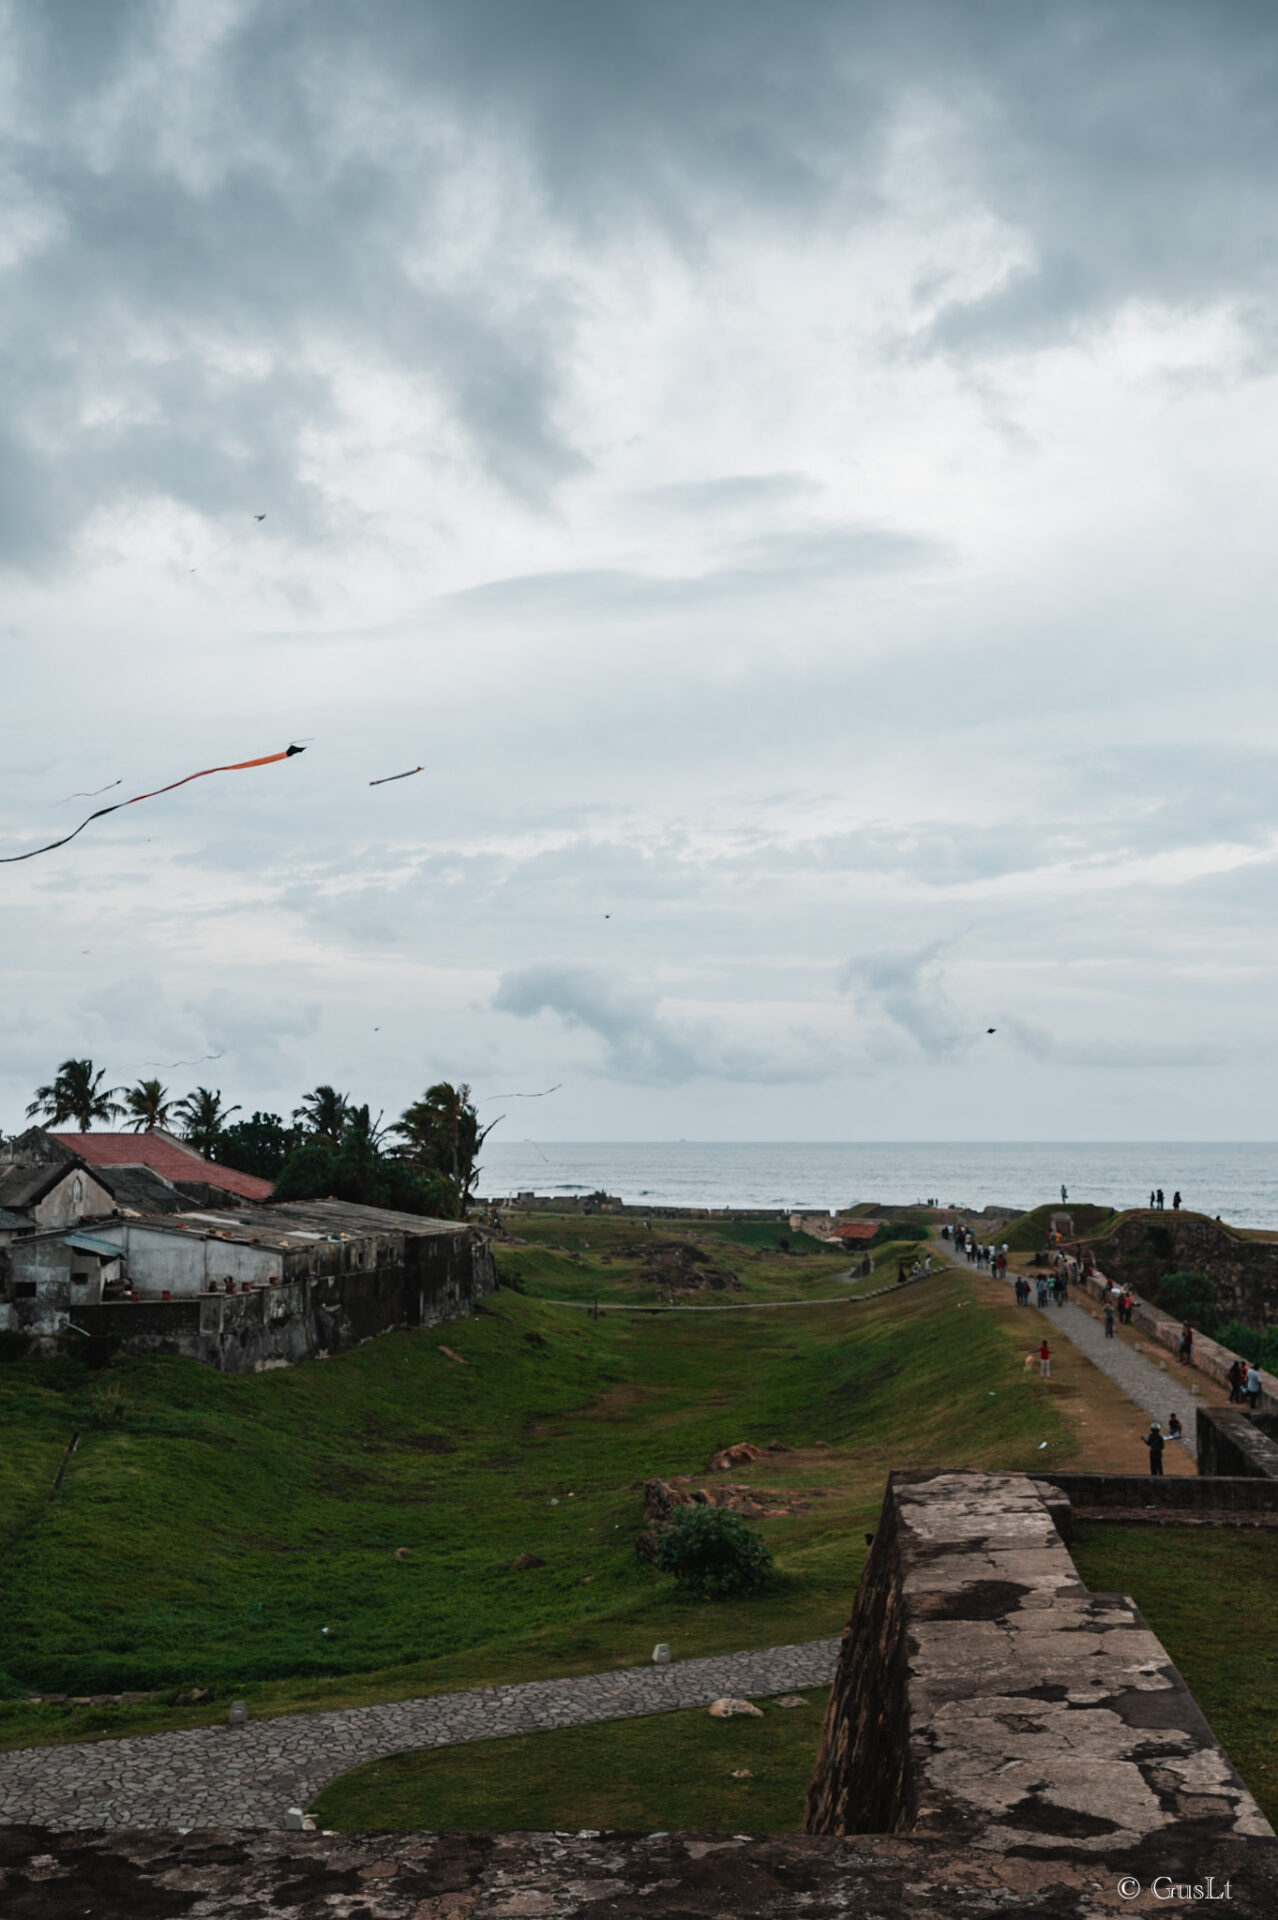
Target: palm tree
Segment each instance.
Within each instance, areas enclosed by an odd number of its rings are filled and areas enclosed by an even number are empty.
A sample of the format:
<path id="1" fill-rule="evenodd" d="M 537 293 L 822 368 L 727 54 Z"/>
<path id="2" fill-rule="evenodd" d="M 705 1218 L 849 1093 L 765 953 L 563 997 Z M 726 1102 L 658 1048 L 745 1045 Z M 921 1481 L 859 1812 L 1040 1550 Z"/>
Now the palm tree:
<path id="1" fill-rule="evenodd" d="M 305 1097 L 293 1114 L 294 1121 L 300 1121 L 311 1133 L 328 1142 L 335 1148 L 340 1145 L 351 1108 L 348 1095 L 338 1093 L 331 1085 L 320 1085 Z"/>
<path id="2" fill-rule="evenodd" d="M 92 1059 L 72 1059 L 62 1062 L 52 1084 L 37 1088 L 34 1100 L 27 1108 L 27 1118 L 41 1116 L 55 1127 L 74 1119 L 82 1133 L 88 1132 L 95 1121 L 108 1121 L 124 1111 L 114 1097 L 119 1088 L 102 1088 L 106 1070 L 95 1070 Z"/>
<path id="3" fill-rule="evenodd" d="M 176 1104 L 173 1110 L 181 1125 L 182 1138 L 204 1155 L 209 1157 L 231 1114 L 240 1110 L 239 1105 L 223 1108 L 221 1092 L 198 1086 L 195 1091 Z"/>
<path id="4" fill-rule="evenodd" d="M 497 1119 L 481 1130 L 468 1084 L 437 1083 L 405 1110 L 397 1124 L 388 1130 L 403 1139 L 402 1157 L 443 1173 L 452 1185 L 461 1218 L 465 1220 L 479 1169 L 475 1157 Z"/>
<path id="5" fill-rule="evenodd" d="M 128 1129 L 135 1132 L 152 1131 L 166 1126 L 173 1103 L 166 1088 L 156 1079 L 143 1079 L 125 1092 L 125 1108 L 129 1114 Z"/>

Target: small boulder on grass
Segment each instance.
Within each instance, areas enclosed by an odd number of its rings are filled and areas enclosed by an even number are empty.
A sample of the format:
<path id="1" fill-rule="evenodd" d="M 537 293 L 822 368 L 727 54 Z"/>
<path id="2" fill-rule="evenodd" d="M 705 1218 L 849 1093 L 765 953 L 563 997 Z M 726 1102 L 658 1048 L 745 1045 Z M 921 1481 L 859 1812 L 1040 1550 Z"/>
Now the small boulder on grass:
<path id="1" fill-rule="evenodd" d="M 511 1564 L 511 1571 L 522 1571 L 540 1568 L 546 1566 L 546 1561 L 538 1555 L 528 1552 L 522 1552 Z"/>

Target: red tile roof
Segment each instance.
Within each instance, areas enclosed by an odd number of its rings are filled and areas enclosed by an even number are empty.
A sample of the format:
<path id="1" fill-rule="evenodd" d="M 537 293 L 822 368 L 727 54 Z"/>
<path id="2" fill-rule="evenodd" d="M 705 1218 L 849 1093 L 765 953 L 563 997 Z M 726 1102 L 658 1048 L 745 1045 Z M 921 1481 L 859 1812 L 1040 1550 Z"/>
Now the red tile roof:
<path id="1" fill-rule="evenodd" d="M 836 1238 L 855 1241 L 867 1241 L 874 1238 L 878 1230 L 878 1221 L 853 1221 L 839 1223 L 834 1230 Z"/>
<path id="2" fill-rule="evenodd" d="M 163 1131 L 147 1133 L 61 1132 L 51 1135 L 91 1166 L 145 1165 L 171 1182 L 202 1182 L 250 1201 L 267 1201 L 274 1190 L 271 1182 L 210 1161 Z"/>

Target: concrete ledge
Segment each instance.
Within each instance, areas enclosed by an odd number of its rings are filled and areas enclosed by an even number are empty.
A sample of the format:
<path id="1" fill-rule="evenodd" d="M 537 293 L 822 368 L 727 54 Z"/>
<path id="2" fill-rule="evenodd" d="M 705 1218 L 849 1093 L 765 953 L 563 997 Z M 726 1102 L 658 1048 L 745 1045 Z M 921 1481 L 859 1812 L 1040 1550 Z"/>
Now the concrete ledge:
<path id="1" fill-rule="evenodd" d="M 1044 1485 L 1023 1474 L 940 1472 L 928 1477 L 893 1475 L 844 1644 L 808 1799 L 807 1830 L 841 1835 L 878 1831 L 945 1834 L 955 1846 L 1086 1860 L 1192 1841 L 1201 1846 L 1273 1835 L 1162 1647 L 1128 1597 L 1087 1592 L 1066 1550 Z"/>

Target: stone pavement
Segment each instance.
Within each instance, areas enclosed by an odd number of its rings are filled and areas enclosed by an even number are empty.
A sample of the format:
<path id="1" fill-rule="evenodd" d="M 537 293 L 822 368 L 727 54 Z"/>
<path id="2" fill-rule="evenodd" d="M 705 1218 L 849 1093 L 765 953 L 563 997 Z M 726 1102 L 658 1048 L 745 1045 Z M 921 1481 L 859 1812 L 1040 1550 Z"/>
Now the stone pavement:
<path id="1" fill-rule="evenodd" d="M 707 1705 L 722 1695 L 764 1696 L 831 1684 L 841 1643 L 833 1639 L 553 1680 L 474 1689 L 379 1705 L 251 1721 L 244 1728 L 214 1727 L 128 1738 L 0 1752 L 0 1824 L 32 1823 L 55 1830 L 141 1828 L 280 1828 L 289 1807 L 306 1807 L 329 1781 L 365 1762 L 407 1751 Z"/>
<path id="2" fill-rule="evenodd" d="M 1196 1409 L 1204 1401 L 1191 1392 L 1192 1371 L 1181 1367 L 1172 1355 L 1152 1361 L 1116 1336 L 1106 1339 L 1101 1308 L 1088 1309 L 1071 1300 L 1039 1310 L 1031 1304 L 1025 1311 L 1028 1319 L 1033 1316 L 1035 1346 L 1042 1337 L 1037 1328 L 1043 1320 L 1053 1324 L 1132 1399 L 1165 1429 L 1172 1410 L 1176 1410 L 1185 1432 L 1180 1444 L 1196 1459 Z M 1152 1342 L 1149 1351 L 1159 1353 Z M 1009 1274 L 1009 1285 L 1017 1276 Z"/>

